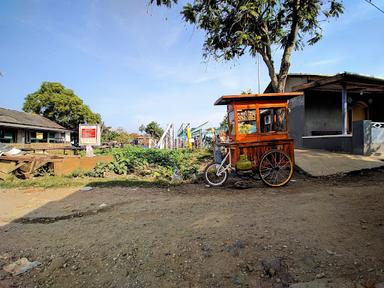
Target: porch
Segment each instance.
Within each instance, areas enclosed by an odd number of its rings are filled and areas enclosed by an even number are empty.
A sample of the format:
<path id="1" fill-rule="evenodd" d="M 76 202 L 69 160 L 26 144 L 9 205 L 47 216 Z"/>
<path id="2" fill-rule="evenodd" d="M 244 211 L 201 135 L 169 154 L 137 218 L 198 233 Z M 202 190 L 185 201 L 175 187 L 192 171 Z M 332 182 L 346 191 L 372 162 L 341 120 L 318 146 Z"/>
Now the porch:
<path id="1" fill-rule="evenodd" d="M 307 83 L 292 87 L 296 91 L 304 91 L 304 120 L 302 126 L 302 137 L 301 141 L 303 148 L 319 149 L 365 155 L 384 153 L 384 79 L 365 76 L 356 74 L 342 73 L 334 76 L 326 77 Z"/>

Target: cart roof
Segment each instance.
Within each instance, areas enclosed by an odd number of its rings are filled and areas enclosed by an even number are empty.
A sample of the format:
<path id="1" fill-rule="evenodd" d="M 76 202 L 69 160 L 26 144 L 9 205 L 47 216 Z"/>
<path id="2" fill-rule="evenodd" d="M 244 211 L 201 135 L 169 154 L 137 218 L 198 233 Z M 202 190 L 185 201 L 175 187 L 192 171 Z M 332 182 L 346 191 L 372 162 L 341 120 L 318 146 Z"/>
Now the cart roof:
<path id="1" fill-rule="evenodd" d="M 304 94 L 301 92 L 287 92 L 285 93 L 272 93 L 252 94 L 230 95 L 225 95 L 221 97 L 215 101 L 214 105 L 226 105 L 236 101 L 237 102 L 244 101 L 265 100 L 288 100 L 294 97 L 301 96 Z"/>

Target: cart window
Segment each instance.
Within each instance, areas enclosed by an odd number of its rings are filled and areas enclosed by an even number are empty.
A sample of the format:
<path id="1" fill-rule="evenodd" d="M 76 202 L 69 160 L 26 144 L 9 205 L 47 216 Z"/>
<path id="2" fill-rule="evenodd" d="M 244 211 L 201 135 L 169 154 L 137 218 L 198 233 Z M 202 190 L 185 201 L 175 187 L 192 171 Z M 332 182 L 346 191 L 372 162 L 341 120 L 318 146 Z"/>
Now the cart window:
<path id="1" fill-rule="evenodd" d="M 268 109 L 260 109 L 260 126 L 261 132 L 280 132 L 285 131 L 287 130 L 286 113 L 286 108 L 270 108 Z"/>
<path id="2" fill-rule="evenodd" d="M 254 109 L 244 109 L 242 110 L 238 110 L 238 118 L 239 134 L 253 134 L 257 132 L 256 117 L 256 110 Z"/>
<path id="3" fill-rule="evenodd" d="M 228 118 L 229 130 L 230 135 L 235 135 L 235 130 L 234 126 L 235 128 L 234 119 L 234 111 L 230 111 L 228 114 Z"/>

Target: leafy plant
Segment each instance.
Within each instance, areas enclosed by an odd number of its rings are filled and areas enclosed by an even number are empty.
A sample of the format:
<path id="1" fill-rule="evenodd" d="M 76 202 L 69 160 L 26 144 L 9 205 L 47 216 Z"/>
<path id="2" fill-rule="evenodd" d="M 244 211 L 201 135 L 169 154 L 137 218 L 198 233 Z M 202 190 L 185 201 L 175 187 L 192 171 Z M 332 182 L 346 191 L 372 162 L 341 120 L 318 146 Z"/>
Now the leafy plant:
<path id="1" fill-rule="evenodd" d="M 198 172 L 202 161 L 210 154 L 205 150 L 195 150 L 179 149 L 175 150 L 153 149 L 143 148 L 136 146 L 131 146 L 129 145 L 123 148 L 115 148 L 109 151 L 114 157 L 114 160 L 108 164 L 99 163 L 92 173 L 93 177 L 103 177 L 107 171 L 109 171 L 119 175 L 124 175 L 133 174 L 138 176 L 158 179 L 171 180 L 175 173 L 183 179 L 188 179 L 195 178 L 195 176 Z"/>

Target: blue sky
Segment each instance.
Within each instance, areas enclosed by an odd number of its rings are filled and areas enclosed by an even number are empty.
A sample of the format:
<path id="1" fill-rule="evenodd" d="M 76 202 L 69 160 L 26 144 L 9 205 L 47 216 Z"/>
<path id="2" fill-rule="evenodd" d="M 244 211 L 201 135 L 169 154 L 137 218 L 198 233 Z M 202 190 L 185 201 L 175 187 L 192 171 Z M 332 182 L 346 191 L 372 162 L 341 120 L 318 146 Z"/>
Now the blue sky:
<path id="1" fill-rule="evenodd" d="M 154 120 L 164 126 L 172 121 L 176 126 L 183 122 L 190 122 L 194 127 L 208 120 L 213 127 L 223 118 L 225 107 L 213 107 L 213 103 L 220 95 L 236 93 L 250 89 L 257 93 L 257 67 L 255 58 L 243 57 L 236 61 L 221 63 L 204 60 L 201 55 L 204 33 L 183 22 L 178 9 L 168 9 L 148 6 L 147 0 L 68 0 L 64 1 L 46 0 L 1 0 L 0 5 L 0 70 L 4 76 L 0 78 L 0 107 L 21 110 L 25 95 L 37 91 L 42 81 L 56 81 L 75 91 L 93 111 L 100 113 L 106 125 L 124 128 L 132 132 L 137 131 L 140 124 Z M 316 45 L 294 53 L 290 72 L 330 74 L 347 71 L 384 77 L 384 15 L 363 0 L 345 0 L 345 13 L 340 18 L 324 24 L 324 38 Z M 260 68 L 262 89 L 270 82 L 263 63 Z M 376 4 L 384 8 L 384 0 L 373 0 Z M 279 57 L 281 51 L 275 50 L 275 56 Z"/>

